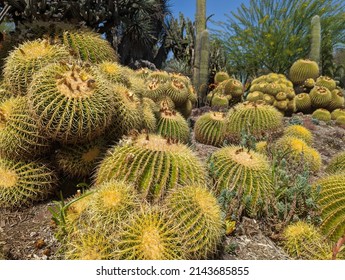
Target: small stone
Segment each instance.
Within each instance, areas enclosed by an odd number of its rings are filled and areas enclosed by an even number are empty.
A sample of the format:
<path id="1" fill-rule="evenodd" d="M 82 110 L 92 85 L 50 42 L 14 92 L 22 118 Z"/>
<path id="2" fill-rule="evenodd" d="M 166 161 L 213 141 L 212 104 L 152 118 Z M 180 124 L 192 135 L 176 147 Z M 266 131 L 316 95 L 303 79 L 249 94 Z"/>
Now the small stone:
<path id="1" fill-rule="evenodd" d="M 37 249 L 42 249 L 45 245 L 46 247 L 46 242 L 42 239 L 38 239 L 37 241 L 36 239 L 35 246 Z"/>

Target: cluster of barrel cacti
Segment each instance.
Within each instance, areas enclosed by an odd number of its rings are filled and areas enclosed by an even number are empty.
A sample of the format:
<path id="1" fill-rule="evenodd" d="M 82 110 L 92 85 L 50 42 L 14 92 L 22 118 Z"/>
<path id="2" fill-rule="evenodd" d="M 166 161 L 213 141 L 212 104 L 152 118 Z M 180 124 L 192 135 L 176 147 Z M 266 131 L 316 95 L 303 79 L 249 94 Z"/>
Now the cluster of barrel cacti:
<path id="1" fill-rule="evenodd" d="M 207 96 L 207 101 L 211 107 L 218 109 L 225 109 L 229 108 L 229 105 L 233 105 L 242 101 L 244 93 L 244 87 L 242 83 L 238 80 L 229 76 L 227 72 L 223 71 L 216 73 L 214 79 L 214 88 Z"/>
<path id="2" fill-rule="evenodd" d="M 255 102 L 261 100 L 268 104 L 273 106 L 283 113 L 291 113 L 295 111 L 295 93 L 292 82 L 286 78 L 286 76 L 282 74 L 270 73 L 271 74 L 264 75 L 254 79 L 251 84 L 251 86 L 245 100 Z"/>

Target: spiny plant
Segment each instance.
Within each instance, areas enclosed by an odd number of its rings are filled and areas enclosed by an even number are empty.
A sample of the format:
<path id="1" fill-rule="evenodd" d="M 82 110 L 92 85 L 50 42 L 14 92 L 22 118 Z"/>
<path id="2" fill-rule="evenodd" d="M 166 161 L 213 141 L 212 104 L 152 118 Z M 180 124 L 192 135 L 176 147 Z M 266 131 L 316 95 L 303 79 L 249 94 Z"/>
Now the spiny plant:
<path id="1" fill-rule="evenodd" d="M 62 170 L 65 175 L 73 177 L 87 177 L 91 175 L 102 156 L 105 152 L 107 148 L 106 141 L 102 138 L 100 138 L 84 144 L 70 145 L 62 145 L 56 152 L 55 159 L 58 169 Z"/>
<path id="2" fill-rule="evenodd" d="M 146 97 L 151 99 L 155 101 L 158 101 L 163 95 L 164 97 L 165 90 L 166 88 L 165 83 L 162 83 L 156 80 L 147 80 L 145 83 L 145 89 L 144 87 L 143 97 Z"/>
<path id="3" fill-rule="evenodd" d="M 289 163 L 293 165 L 298 165 L 303 161 L 312 172 L 316 172 L 320 170 L 322 161 L 320 153 L 315 149 L 309 146 L 306 142 L 299 138 L 291 136 L 284 136 L 277 140 L 275 144 L 275 149 L 280 149 L 284 151 L 288 151 L 288 154 L 286 158 L 289 162 Z"/>
<path id="4" fill-rule="evenodd" d="M 65 46 L 71 49 L 73 55 L 80 60 L 84 61 L 88 61 L 94 63 L 99 63 L 105 61 L 117 61 L 118 59 L 117 55 L 115 51 L 107 40 L 103 39 L 100 34 L 90 31 L 77 31 L 69 30 L 71 31 L 66 31 L 62 34 L 61 38 L 58 38 L 58 41 L 62 42 Z"/>
<path id="5" fill-rule="evenodd" d="M 331 112 L 331 118 L 332 120 L 336 120 L 337 118 L 341 116 L 345 116 L 345 109 L 343 108 L 338 108 L 340 109 L 336 109 Z"/>
<path id="6" fill-rule="evenodd" d="M 335 121 L 335 122 L 337 125 L 341 125 L 344 126 L 345 124 L 345 116 L 339 116 Z"/>
<path id="7" fill-rule="evenodd" d="M 179 113 L 173 110 L 169 110 L 168 108 L 162 108 L 159 114 L 157 126 L 157 133 L 165 138 L 169 138 L 174 141 L 178 141 L 186 144 L 189 142 L 190 134 L 190 130 L 187 122 L 185 118 Z"/>
<path id="8" fill-rule="evenodd" d="M 313 141 L 313 135 L 310 130 L 301 125 L 291 125 L 287 127 L 286 127 L 283 133 L 284 135 L 289 136 L 296 137 L 301 139 L 305 141 L 308 145 L 312 145 Z"/>
<path id="9" fill-rule="evenodd" d="M 103 77 L 105 79 L 113 83 L 118 83 L 122 84 L 127 87 L 131 87 L 131 82 L 129 78 L 125 74 L 122 66 L 119 64 L 115 62 L 111 61 L 104 61 L 94 66 L 95 71 L 98 71 Z"/>
<path id="10" fill-rule="evenodd" d="M 34 161 L 30 162 L 14 161 L 5 159 L 1 157 L 0 160 L 0 207 L 11 208 L 15 208 L 32 204 L 32 203 L 46 199 L 54 190 L 57 184 L 57 178 L 53 171 L 44 164 Z"/>
<path id="11" fill-rule="evenodd" d="M 153 71 L 150 73 L 148 75 L 146 79 L 149 80 L 155 80 L 161 83 L 165 83 L 171 80 L 171 77 L 168 72 L 160 70 L 156 70 L 158 71 Z"/>
<path id="12" fill-rule="evenodd" d="M 151 134 L 141 134 L 122 140 L 123 144 L 110 149 L 98 168 L 95 179 L 96 185 L 112 178 L 124 179 L 129 182 L 133 182 L 142 197 L 146 198 L 151 201 L 156 201 L 165 196 L 166 192 L 181 184 L 196 184 L 205 182 L 205 170 L 202 164 L 189 148 L 185 145 L 174 142 L 170 138 L 166 139 L 160 136 Z"/>
<path id="13" fill-rule="evenodd" d="M 310 91 L 309 95 L 311 100 L 312 107 L 315 108 L 327 108 L 327 107 L 331 101 L 332 97 L 330 90 L 325 87 L 321 86 L 316 86 Z"/>
<path id="14" fill-rule="evenodd" d="M 329 174 L 333 174 L 341 172 L 345 172 L 345 152 L 341 152 L 332 157 L 332 158 L 328 165 L 326 169 L 326 172 Z"/>
<path id="15" fill-rule="evenodd" d="M 224 225 L 220 206 L 218 203 L 216 198 L 213 193 L 205 187 L 192 185 L 188 186 L 185 186 L 172 190 L 167 197 L 164 203 L 167 213 L 175 228 L 178 228 L 181 239 L 182 246 L 187 259 L 206 259 L 215 254 L 224 234 Z"/>
<path id="16" fill-rule="evenodd" d="M 3 72 L 5 81 L 7 82 L 15 95 L 26 95 L 28 86 L 32 80 L 33 75 L 47 64 L 57 62 L 61 60 L 67 60 L 69 56 L 68 50 L 64 47 L 60 45 L 52 45 L 46 40 L 40 40 L 29 41 L 20 45 L 13 50 L 6 59 Z"/>
<path id="17" fill-rule="evenodd" d="M 229 101 L 231 100 L 231 96 L 222 95 L 218 93 L 214 94 L 214 96 L 211 92 L 208 96 L 209 101 L 210 99 L 211 107 L 216 108 L 228 108 L 229 106 Z"/>
<path id="18" fill-rule="evenodd" d="M 214 83 L 217 84 L 218 84 L 224 81 L 229 79 L 230 77 L 228 73 L 224 71 L 220 71 L 216 73 L 214 77 Z"/>
<path id="19" fill-rule="evenodd" d="M 40 130 L 36 120 L 31 116 L 28 104 L 28 99 L 24 96 L 19 96 L 10 98 L 0 104 L 0 155 L 12 159 L 16 158 L 19 159 L 33 159 L 48 152 L 51 146 L 49 140 L 44 136 Z"/>
<path id="20" fill-rule="evenodd" d="M 226 132 L 225 114 L 218 112 L 210 112 L 205 114 L 204 114 L 197 119 L 194 126 L 194 132 L 195 140 L 203 144 L 217 146 L 222 146 L 225 140 Z"/>
<path id="21" fill-rule="evenodd" d="M 115 251 L 115 259 L 126 260 L 170 260 L 185 259 L 185 254 L 182 249 L 180 236 L 181 232 L 179 228 L 172 226 L 172 222 L 169 217 L 165 212 L 159 210 L 158 207 L 154 207 L 144 206 L 141 211 L 136 212 L 131 216 L 127 222 L 122 225 L 117 241 L 117 247 Z"/>
<path id="22" fill-rule="evenodd" d="M 139 107 L 140 114 L 142 118 L 141 126 L 140 128 L 145 130 L 151 133 L 155 132 L 157 128 L 157 120 L 155 112 L 158 107 L 156 103 L 152 100 L 148 98 L 143 98 Z"/>
<path id="23" fill-rule="evenodd" d="M 256 143 L 255 146 L 255 151 L 257 151 L 259 153 L 266 154 L 267 147 L 268 145 L 267 141 L 260 141 Z"/>
<path id="24" fill-rule="evenodd" d="M 283 234 L 283 246 L 287 253 L 294 258 L 312 260 L 328 260 L 332 259 L 332 246 L 330 242 L 327 242 L 325 238 L 321 235 L 316 227 L 306 222 L 302 221 L 298 221 L 289 225 L 284 229 Z"/>
<path id="25" fill-rule="evenodd" d="M 75 64 L 70 65 L 62 63 L 55 63 L 49 65 L 34 75 L 33 80 L 28 91 L 28 98 L 32 112 L 47 136 L 51 137 L 53 140 L 60 141 L 64 143 L 76 143 L 89 141 L 101 135 L 110 124 L 112 120 L 115 101 L 115 97 L 111 89 L 104 80 L 91 71 L 88 67 Z"/>
<path id="26" fill-rule="evenodd" d="M 238 201 L 238 205 L 234 206 L 238 212 L 237 215 L 240 216 L 243 210 L 252 217 L 261 216 L 263 209 L 268 202 L 273 192 L 273 187 L 270 175 L 271 171 L 267 158 L 262 154 L 244 148 L 239 146 L 229 146 L 220 149 L 212 154 L 208 161 L 210 175 L 213 179 L 215 184 L 214 189 L 219 195 L 223 190 L 227 190 L 233 193 L 233 197 Z"/>
<path id="27" fill-rule="evenodd" d="M 320 108 L 316 110 L 312 113 L 312 118 L 313 118 L 320 121 L 329 122 L 331 121 L 331 114 L 328 110 L 321 108 Z"/>
<path id="28" fill-rule="evenodd" d="M 309 94 L 305 93 L 301 93 L 301 94 L 296 95 L 295 99 L 296 111 L 298 112 L 309 113 L 311 109 L 312 103 L 311 105 L 311 100 Z"/>
<path id="29" fill-rule="evenodd" d="M 331 100 L 329 104 L 328 105 L 327 109 L 331 111 L 335 110 L 336 109 L 341 108 L 344 106 L 345 100 L 343 93 L 341 89 L 335 89 L 331 91 Z"/>
<path id="30" fill-rule="evenodd" d="M 321 86 L 325 87 L 329 90 L 331 91 L 335 89 L 336 89 L 336 81 L 331 78 L 327 76 L 320 76 L 316 79 L 315 86 Z"/>
<path id="31" fill-rule="evenodd" d="M 282 127 L 282 118 L 283 116 L 278 110 L 271 106 L 263 103 L 243 102 L 230 109 L 226 117 L 227 125 L 227 134 L 229 138 L 235 141 L 239 140 L 243 131 L 244 131 L 249 133 L 258 139 L 262 138 L 268 135 L 279 131 Z"/>
<path id="32" fill-rule="evenodd" d="M 177 111 L 182 114 L 182 116 L 186 119 L 188 119 L 192 113 L 193 105 L 192 101 L 188 99 L 185 104 L 181 105 L 176 108 Z"/>
<path id="33" fill-rule="evenodd" d="M 243 85 L 239 80 L 235 79 L 227 79 L 224 85 L 224 94 L 226 95 L 230 95 L 233 97 L 241 97 L 244 93 Z"/>
<path id="34" fill-rule="evenodd" d="M 172 81 L 168 81 L 165 89 L 164 94 L 171 98 L 173 102 L 174 102 L 176 106 L 183 105 L 188 99 L 188 90 L 186 86 L 180 79 L 175 78 L 170 80 Z"/>
<path id="35" fill-rule="evenodd" d="M 335 242 L 344 235 L 345 229 L 345 216 L 344 212 L 345 204 L 345 176 L 343 173 L 328 176 L 318 179 L 313 185 L 315 190 L 321 189 L 317 198 L 317 202 L 319 206 L 321 213 L 322 222 L 320 226 L 321 232 L 330 239 Z"/>
<path id="36" fill-rule="evenodd" d="M 299 84 L 303 83 L 306 79 L 311 78 L 316 79 L 319 75 L 319 68 L 317 63 L 313 61 L 306 59 L 300 59 L 295 62 L 292 65 L 289 72 L 289 77 L 291 81 L 295 84 Z"/>

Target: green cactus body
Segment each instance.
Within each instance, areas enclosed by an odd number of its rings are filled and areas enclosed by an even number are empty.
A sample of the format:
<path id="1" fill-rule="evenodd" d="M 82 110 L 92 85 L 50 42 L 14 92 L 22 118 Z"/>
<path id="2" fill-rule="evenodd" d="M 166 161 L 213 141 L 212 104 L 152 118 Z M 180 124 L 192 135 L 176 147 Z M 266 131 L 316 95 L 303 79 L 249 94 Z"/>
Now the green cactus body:
<path id="1" fill-rule="evenodd" d="M 148 68 L 141 68 L 134 71 L 135 76 L 139 77 L 141 79 L 147 79 L 150 73 L 154 72 Z"/>
<path id="2" fill-rule="evenodd" d="M 301 139 L 307 143 L 308 145 L 312 145 L 313 141 L 313 136 L 310 130 L 301 125 L 289 125 L 284 131 L 284 136 L 288 136 L 295 137 Z"/>
<path id="3" fill-rule="evenodd" d="M 53 63 L 62 60 L 67 60 L 69 56 L 69 53 L 65 47 L 58 45 L 51 45 L 45 40 L 37 40 L 24 43 L 20 45 L 10 53 L 6 60 L 4 68 L 4 78 L 10 87 L 14 95 L 26 95 L 28 86 L 32 80 L 33 75 L 49 63 Z"/>
<path id="4" fill-rule="evenodd" d="M 285 90 L 287 91 L 285 92 L 287 97 L 289 100 L 293 100 L 295 98 L 296 94 L 293 88 L 289 87 Z"/>
<path id="5" fill-rule="evenodd" d="M 131 85 L 129 78 L 124 74 L 123 67 L 119 64 L 115 62 L 106 61 L 99 63 L 95 68 L 94 66 L 94 71 L 98 71 L 100 74 L 104 79 L 113 83 L 118 83 L 122 84 L 127 87 L 130 87 Z"/>
<path id="6" fill-rule="evenodd" d="M 226 95 L 230 95 L 233 97 L 239 97 L 243 96 L 244 92 L 243 88 L 243 84 L 238 80 L 234 79 L 228 79 L 225 84 L 224 87 L 224 94 Z"/>
<path id="7" fill-rule="evenodd" d="M 295 84 L 300 84 L 304 83 L 305 80 L 311 78 L 315 80 L 319 75 L 319 69 L 318 64 L 314 61 L 302 59 L 300 59 L 293 63 L 293 64 L 290 69 L 289 73 L 289 77 L 291 81 Z"/>
<path id="8" fill-rule="evenodd" d="M 145 84 L 145 89 L 143 93 L 143 96 L 151 99 L 155 101 L 159 100 L 159 99 L 165 95 L 166 85 L 157 81 L 153 80 L 147 80 Z"/>
<path id="9" fill-rule="evenodd" d="M 167 109 L 162 109 L 159 118 L 158 117 L 157 132 L 158 134 L 165 138 L 170 138 L 171 140 L 180 142 L 185 144 L 189 142 L 190 134 L 190 130 L 187 122 L 185 118 L 179 113 L 175 111 Z"/>
<path id="10" fill-rule="evenodd" d="M 153 71 L 148 75 L 147 80 L 158 81 L 160 83 L 165 83 L 170 81 L 171 79 L 171 78 L 168 72 L 159 70 L 155 71 Z"/>
<path id="11" fill-rule="evenodd" d="M 205 114 L 204 114 L 197 119 L 194 126 L 194 132 L 195 140 L 203 144 L 217 146 L 222 146 L 224 142 L 226 133 L 226 128 L 225 117 L 224 113 L 214 112 L 210 112 Z"/>
<path id="12" fill-rule="evenodd" d="M 329 174 L 341 173 L 345 172 L 345 152 L 340 152 L 333 157 L 329 163 L 326 169 L 326 172 Z"/>
<path id="13" fill-rule="evenodd" d="M 62 43 L 67 47 L 71 49 L 74 56 L 80 60 L 85 61 L 89 61 L 93 63 L 99 63 L 105 61 L 117 61 L 118 59 L 117 54 L 108 41 L 102 38 L 101 35 L 95 32 L 87 31 L 65 31 L 62 36 Z"/>
<path id="14" fill-rule="evenodd" d="M 223 71 L 220 71 L 216 73 L 214 78 L 214 82 L 215 84 L 219 84 L 224 81 L 230 79 L 230 77 L 228 73 Z"/>
<path id="15" fill-rule="evenodd" d="M 262 100 L 266 102 L 265 103 L 269 105 L 273 105 L 273 104 L 275 100 L 276 99 L 272 96 L 268 94 L 263 94 Z"/>
<path id="16" fill-rule="evenodd" d="M 297 112 L 299 112 L 308 113 L 311 109 L 311 100 L 309 94 L 305 93 L 301 93 L 301 94 L 296 95 L 295 100 L 296 108 Z"/>
<path id="17" fill-rule="evenodd" d="M 320 108 L 320 109 L 315 110 L 312 114 L 312 118 L 316 119 L 320 121 L 329 122 L 331 121 L 331 114 L 328 110 Z"/>
<path id="18" fill-rule="evenodd" d="M 91 142 L 83 144 L 71 145 L 65 145 L 58 149 L 56 153 L 55 160 L 58 168 L 63 171 L 63 173 L 71 177 L 81 177 L 85 178 L 91 175 L 102 156 L 105 152 L 107 148 L 106 142 L 101 138 Z"/>
<path id="19" fill-rule="evenodd" d="M 248 93 L 248 94 L 246 98 L 246 100 L 251 102 L 255 102 L 259 100 L 263 100 L 263 93 L 259 91 L 255 91 Z"/>
<path id="20" fill-rule="evenodd" d="M 296 112 L 296 103 L 294 99 L 293 100 L 289 100 L 287 106 L 287 111 L 294 112 Z"/>
<path id="21" fill-rule="evenodd" d="M 133 214 L 129 221 L 121 228 L 118 239 L 115 259 L 126 260 L 172 260 L 185 259 L 185 253 L 183 252 L 181 244 L 180 230 L 172 225 L 169 216 L 155 208 L 145 207 L 142 211 Z"/>
<path id="22" fill-rule="evenodd" d="M 57 141 L 65 143 L 73 143 L 90 141 L 103 133 L 107 127 L 111 124 L 115 102 L 116 100 L 111 88 L 105 81 L 85 67 L 81 67 L 75 64 L 71 66 L 62 64 L 50 64 L 35 75 L 29 89 L 29 100 L 31 111 L 38 120 L 46 135 Z"/>
<path id="23" fill-rule="evenodd" d="M 155 102 L 148 98 L 143 98 L 143 101 L 139 109 L 140 111 L 141 109 L 142 124 L 140 128 L 145 129 L 149 132 L 155 132 L 157 128 L 157 120 L 155 115 L 155 111 L 158 106 L 157 106 Z"/>
<path id="24" fill-rule="evenodd" d="M 277 101 L 283 101 L 287 99 L 287 94 L 284 92 L 278 92 L 275 97 Z"/>
<path id="25" fill-rule="evenodd" d="M 192 101 L 188 100 L 187 101 L 184 105 L 181 105 L 175 109 L 179 112 L 180 112 L 185 119 L 188 119 L 192 113 L 193 107 Z"/>
<path id="26" fill-rule="evenodd" d="M 322 221 L 320 228 L 323 234 L 324 234 L 333 241 L 336 242 L 344 235 L 345 229 L 345 216 L 344 212 L 345 204 L 345 174 L 337 174 L 335 175 L 327 176 L 316 181 L 313 186 L 316 191 L 320 188 L 320 192 L 317 197 L 317 203 L 321 211 L 321 215 Z"/>
<path id="27" fill-rule="evenodd" d="M 332 260 L 332 247 L 331 243 L 326 241 L 324 237 L 320 234 L 316 227 L 303 221 L 299 221 L 289 225 L 284 229 L 283 236 L 283 246 L 285 250 L 291 257 L 300 259 L 315 260 Z"/>
<path id="28" fill-rule="evenodd" d="M 309 146 L 306 142 L 299 138 L 290 136 L 285 136 L 279 139 L 275 142 L 275 147 L 280 150 L 289 152 L 286 157 L 292 166 L 297 165 L 298 167 L 301 163 L 309 168 L 312 172 L 316 172 L 320 170 L 322 161 L 320 153 L 315 149 Z"/>
<path id="29" fill-rule="evenodd" d="M 172 99 L 176 106 L 183 105 L 188 99 L 188 90 L 185 84 L 179 80 L 177 79 L 173 79 L 172 81 L 168 83 L 165 90 L 165 94 Z"/>
<path id="30" fill-rule="evenodd" d="M 165 139 L 160 136 L 150 134 L 146 135 L 139 135 L 134 140 L 130 140 L 121 146 L 116 146 L 111 149 L 100 164 L 96 176 L 96 185 L 112 178 L 124 179 L 129 182 L 133 182 L 141 195 L 150 200 L 157 201 L 164 196 L 167 190 L 172 189 L 181 184 L 205 183 L 205 168 L 199 160 L 188 147 L 182 144 L 175 143 L 170 139 Z"/>
<path id="31" fill-rule="evenodd" d="M 205 187 L 190 185 L 192 186 L 186 186 L 173 190 L 166 198 L 164 205 L 171 221 L 172 221 L 175 227 L 179 229 L 179 236 L 181 236 L 181 242 L 187 259 L 206 259 L 214 255 L 217 250 L 217 246 L 221 243 L 224 232 L 223 227 L 223 221 L 220 207 L 215 196 Z"/>
<path id="32" fill-rule="evenodd" d="M 13 97 L 0 104 L 0 155 L 12 159 L 33 159 L 45 154 L 49 151 L 51 146 L 49 141 L 41 132 L 36 121 L 30 114 L 27 97 L 23 96 L 19 96 L 17 97 Z"/>
<path id="33" fill-rule="evenodd" d="M 271 179 L 271 171 L 268 161 L 264 155 L 253 151 L 248 151 L 241 147 L 237 146 L 228 146 L 220 149 L 212 154 L 209 160 L 210 172 L 210 176 L 216 181 L 215 190 L 218 193 L 225 189 L 236 193 L 236 198 L 242 202 L 248 214 L 253 217 L 259 216 L 262 212 L 263 208 L 268 201 L 273 191 L 273 185 Z"/>
<path id="34" fill-rule="evenodd" d="M 327 109 L 330 111 L 332 111 L 336 109 L 341 108 L 344 106 L 345 99 L 343 93 L 340 89 L 335 89 L 331 91 L 331 100 L 329 104 L 328 105 Z"/>
<path id="35" fill-rule="evenodd" d="M 341 116 L 345 116 L 345 109 L 341 108 L 333 110 L 331 114 L 331 118 L 332 120 L 336 120 L 337 118 Z"/>
<path id="36" fill-rule="evenodd" d="M 229 101 L 231 100 L 231 96 L 227 96 L 219 94 L 215 94 L 212 99 L 211 102 L 211 107 L 220 108 L 228 108 L 229 106 Z"/>
<path id="37" fill-rule="evenodd" d="M 2 80 L 0 83 L 0 103 L 1 103 L 10 98 L 11 97 L 13 97 L 13 93 L 12 95 L 10 88 L 9 90 L 7 83 L 6 82 Z"/>
<path id="38" fill-rule="evenodd" d="M 265 103 L 256 104 L 249 102 L 245 102 L 237 105 L 230 110 L 229 111 L 226 118 L 227 120 L 227 135 L 233 140 L 237 141 L 241 138 L 241 134 L 245 132 L 249 133 L 254 136 L 258 139 L 264 137 L 268 134 L 275 133 L 282 128 L 282 114 L 272 106 L 264 104 Z"/>
<path id="39" fill-rule="evenodd" d="M 128 88 L 132 91 L 140 98 L 144 98 L 145 96 L 146 87 L 145 80 L 138 77 L 134 75 L 130 76 L 128 76 L 129 84 Z"/>
<path id="40" fill-rule="evenodd" d="M 267 153 L 267 149 L 268 145 L 267 141 L 260 141 L 255 144 L 255 149 L 258 153 L 265 154 Z"/>
<path id="41" fill-rule="evenodd" d="M 327 108 L 331 101 L 332 97 L 332 95 L 330 91 L 325 87 L 320 86 L 316 86 L 310 91 L 309 95 L 311 100 L 312 107 L 315 108 Z"/>
<path id="42" fill-rule="evenodd" d="M 38 162 L 31 162 L 13 161 L 0 158 L 0 208 L 16 208 L 32 204 L 32 203 L 44 200 L 53 192 L 57 183 L 57 179 L 53 171 L 45 165 Z"/>
<path id="43" fill-rule="evenodd" d="M 321 45 L 321 29 L 320 16 L 316 15 L 312 18 L 311 23 L 311 43 L 310 58 L 313 62 L 314 61 L 319 64 L 320 63 Z"/>
<path id="44" fill-rule="evenodd" d="M 305 80 L 303 86 L 307 88 L 308 89 L 312 89 L 315 85 L 315 80 L 313 78 L 309 78 Z"/>
<path id="45" fill-rule="evenodd" d="M 288 102 L 287 100 L 283 100 L 279 101 L 276 100 L 273 104 L 273 106 L 282 112 L 282 113 L 288 109 Z"/>
<path id="46" fill-rule="evenodd" d="M 335 122 L 337 125 L 341 125 L 344 126 L 345 124 L 345 116 L 339 116 L 335 121 Z"/>
<path id="47" fill-rule="evenodd" d="M 336 89 L 336 81 L 331 78 L 327 76 L 321 76 L 316 79 L 315 86 L 321 86 L 325 87 L 330 91 Z"/>

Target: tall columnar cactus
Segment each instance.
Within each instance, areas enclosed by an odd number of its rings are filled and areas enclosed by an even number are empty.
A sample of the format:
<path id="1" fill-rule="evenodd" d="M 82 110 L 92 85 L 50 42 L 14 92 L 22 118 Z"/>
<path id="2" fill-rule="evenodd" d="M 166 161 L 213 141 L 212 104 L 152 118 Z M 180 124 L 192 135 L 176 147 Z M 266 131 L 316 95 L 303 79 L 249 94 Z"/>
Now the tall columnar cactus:
<path id="1" fill-rule="evenodd" d="M 196 42 L 194 50 L 194 59 L 193 82 L 194 86 L 198 94 L 199 99 L 200 103 L 205 101 L 208 79 L 209 49 L 210 47 L 209 40 L 209 34 L 206 28 L 206 0 L 196 0 L 196 6 L 197 4 L 196 13 Z"/>
<path id="2" fill-rule="evenodd" d="M 311 23 L 311 47 L 310 54 L 309 56 L 310 60 L 314 61 L 319 64 L 320 62 L 321 42 L 321 28 L 320 17 L 317 15 L 316 15 L 312 18 Z"/>

